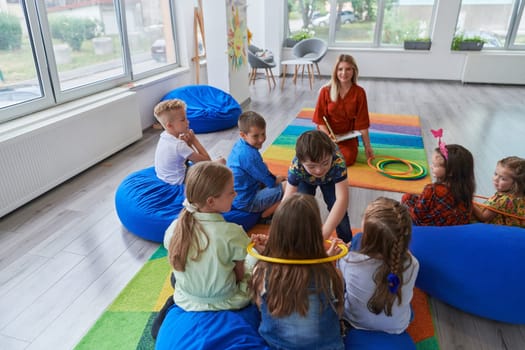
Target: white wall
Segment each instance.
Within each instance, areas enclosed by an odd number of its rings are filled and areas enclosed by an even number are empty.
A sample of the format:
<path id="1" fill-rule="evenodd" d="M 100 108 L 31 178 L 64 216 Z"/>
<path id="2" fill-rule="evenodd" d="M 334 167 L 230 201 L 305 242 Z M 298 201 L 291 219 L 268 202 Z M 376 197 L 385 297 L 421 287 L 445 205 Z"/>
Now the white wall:
<path id="1" fill-rule="evenodd" d="M 282 43 L 284 35 L 285 21 L 284 15 L 285 13 L 285 1 L 281 0 L 247 0 L 248 27 L 253 35 L 252 44 L 264 49 L 269 49 L 274 55 L 275 62 L 281 62 L 281 57 Z"/>
<path id="2" fill-rule="evenodd" d="M 248 66 L 247 57 L 245 64 L 237 68 L 233 68 L 229 60 L 228 52 L 227 15 L 227 0 L 203 0 L 203 13 L 206 43 L 208 84 L 228 92 L 234 97 L 237 102 L 241 104 L 249 99 L 248 78 Z M 244 1 L 238 0 L 234 2 L 241 12 L 246 12 L 246 6 L 243 5 Z"/>

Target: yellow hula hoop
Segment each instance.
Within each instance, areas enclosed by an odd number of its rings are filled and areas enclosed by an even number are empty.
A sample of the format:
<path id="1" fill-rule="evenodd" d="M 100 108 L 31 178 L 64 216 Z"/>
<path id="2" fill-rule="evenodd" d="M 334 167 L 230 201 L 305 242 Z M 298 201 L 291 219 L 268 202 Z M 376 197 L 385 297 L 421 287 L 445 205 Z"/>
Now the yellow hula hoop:
<path id="1" fill-rule="evenodd" d="M 406 175 L 412 173 L 413 169 L 412 162 L 410 161 L 395 157 L 391 156 L 385 156 L 380 156 L 382 159 L 377 162 L 375 166 L 373 164 L 373 159 L 375 158 L 369 158 L 367 161 L 368 165 L 373 169 L 375 168 L 375 170 L 383 174 L 390 175 L 395 175 L 397 176 L 402 175 Z M 393 161 L 397 163 L 401 163 L 407 166 L 409 170 L 402 172 L 397 172 L 387 171 L 383 169 L 380 165 L 380 164 L 388 160 L 389 161 Z"/>
<path id="2" fill-rule="evenodd" d="M 309 259 L 287 259 L 270 257 L 262 255 L 256 252 L 253 248 L 256 243 L 252 242 L 248 245 L 247 250 L 248 254 L 260 260 L 273 263 L 284 264 L 299 264 L 303 265 L 310 264 L 318 264 L 325 263 L 337 260 L 342 258 L 348 253 L 348 249 L 346 245 L 342 243 L 338 244 L 342 251 L 338 255 L 330 256 L 325 258 Z"/>

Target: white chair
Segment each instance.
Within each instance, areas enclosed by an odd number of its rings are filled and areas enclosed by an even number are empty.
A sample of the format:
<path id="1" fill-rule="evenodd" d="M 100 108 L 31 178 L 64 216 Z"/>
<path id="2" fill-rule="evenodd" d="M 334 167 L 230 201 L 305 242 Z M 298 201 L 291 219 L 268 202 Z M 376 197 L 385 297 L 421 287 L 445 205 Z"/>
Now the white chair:
<path id="1" fill-rule="evenodd" d="M 261 68 L 265 70 L 265 74 L 268 82 L 269 89 L 272 89 L 272 82 L 274 88 L 276 85 L 275 79 L 272 70 L 276 65 L 272 57 L 257 56 L 257 52 L 265 52 L 253 45 L 250 45 L 248 51 L 248 61 L 251 67 L 251 70 L 249 76 L 249 84 L 255 84 L 256 74 L 257 76 L 257 69 Z"/>
<path id="2" fill-rule="evenodd" d="M 292 54 L 298 59 L 303 59 L 311 61 L 316 66 L 319 77 L 320 77 L 320 70 L 318 64 L 324 57 L 326 54 L 328 49 L 328 45 L 324 40 L 316 38 L 309 38 L 301 41 L 294 45 L 292 49 Z M 303 74 L 304 72 L 304 66 L 303 68 Z"/>

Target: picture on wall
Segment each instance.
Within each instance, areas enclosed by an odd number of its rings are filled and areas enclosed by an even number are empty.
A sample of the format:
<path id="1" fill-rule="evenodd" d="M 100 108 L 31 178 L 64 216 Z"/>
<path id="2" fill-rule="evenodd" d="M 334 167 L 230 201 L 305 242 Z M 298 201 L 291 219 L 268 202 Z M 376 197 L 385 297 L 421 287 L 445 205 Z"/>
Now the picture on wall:
<path id="1" fill-rule="evenodd" d="M 247 63 L 246 45 L 247 39 L 246 12 L 246 5 L 244 1 L 228 0 L 227 4 L 228 8 L 227 12 L 228 26 L 228 55 L 233 70 L 238 70 Z"/>

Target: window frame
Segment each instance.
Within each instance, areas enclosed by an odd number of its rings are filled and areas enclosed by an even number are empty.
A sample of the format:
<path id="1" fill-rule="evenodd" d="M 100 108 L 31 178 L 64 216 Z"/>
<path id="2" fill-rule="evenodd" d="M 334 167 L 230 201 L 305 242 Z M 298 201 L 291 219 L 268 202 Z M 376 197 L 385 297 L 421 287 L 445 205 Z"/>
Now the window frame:
<path id="1" fill-rule="evenodd" d="M 121 86 L 128 83 L 169 71 L 181 66 L 174 0 L 167 0 L 170 9 L 171 33 L 174 39 L 175 61 L 134 75 L 132 67 L 131 55 L 126 27 L 126 20 L 125 1 L 119 0 L 114 0 L 114 6 L 116 18 L 116 24 L 119 30 L 119 35 L 122 45 L 122 57 L 123 73 L 112 77 L 62 91 L 53 46 L 47 15 L 46 5 L 44 1 L 20 1 L 19 5 L 27 27 L 27 33 L 31 48 L 36 74 L 35 78 L 38 82 L 42 97 L 28 100 L 0 108 L 1 113 L 0 124 L 14 120 L 36 112 Z"/>

